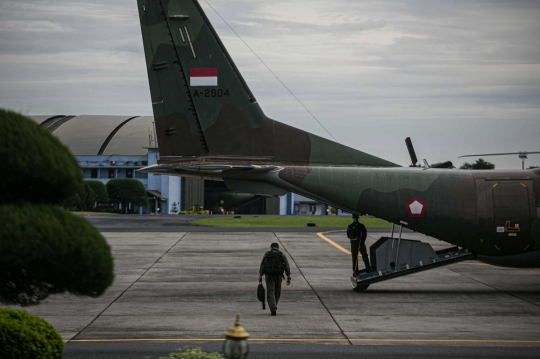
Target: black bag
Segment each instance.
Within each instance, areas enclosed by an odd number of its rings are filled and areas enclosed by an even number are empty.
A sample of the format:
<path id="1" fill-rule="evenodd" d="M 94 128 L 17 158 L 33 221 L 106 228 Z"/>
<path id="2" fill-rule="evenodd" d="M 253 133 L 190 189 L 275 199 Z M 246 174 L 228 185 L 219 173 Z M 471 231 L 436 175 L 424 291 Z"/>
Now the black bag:
<path id="1" fill-rule="evenodd" d="M 362 232 L 360 224 L 356 222 L 354 222 L 350 224 L 347 229 L 347 237 L 350 239 L 355 239 L 362 234 Z"/>
<path id="2" fill-rule="evenodd" d="M 265 273 L 278 275 L 282 275 L 285 270 L 285 264 L 282 253 L 276 250 L 271 251 L 267 252 L 265 262 L 264 269 L 265 267 Z"/>
<path id="3" fill-rule="evenodd" d="M 261 281 L 259 284 L 257 290 L 257 296 L 258 300 L 262 302 L 262 308 L 264 311 L 265 307 L 265 289 Z"/>

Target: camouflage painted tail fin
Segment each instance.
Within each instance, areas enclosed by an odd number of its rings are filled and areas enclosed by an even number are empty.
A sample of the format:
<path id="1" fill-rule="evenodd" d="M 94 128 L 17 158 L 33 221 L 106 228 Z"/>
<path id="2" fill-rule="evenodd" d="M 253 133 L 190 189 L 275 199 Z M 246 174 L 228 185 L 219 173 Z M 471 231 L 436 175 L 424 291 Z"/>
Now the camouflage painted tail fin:
<path id="1" fill-rule="evenodd" d="M 265 116 L 254 97 L 200 6 L 197 0 L 138 0 L 138 5 L 152 101 L 161 158 L 165 161 L 180 157 L 200 157 L 227 158 L 232 161 L 236 158 L 253 163 L 331 165 L 397 166 L 392 163 L 270 119 Z"/>

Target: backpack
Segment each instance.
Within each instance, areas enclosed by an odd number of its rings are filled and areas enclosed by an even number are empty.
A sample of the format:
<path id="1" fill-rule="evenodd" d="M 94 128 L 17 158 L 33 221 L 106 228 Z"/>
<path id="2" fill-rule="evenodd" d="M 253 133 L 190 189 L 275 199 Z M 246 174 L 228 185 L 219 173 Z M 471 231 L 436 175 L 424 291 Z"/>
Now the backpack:
<path id="1" fill-rule="evenodd" d="M 356 239 L 356 237 L 361 236 L 362 232 L 362 230 L 360 225 L 358 222 L 354 222 L 350 224 L 347 229 L 347 237 L 352 240 Z"/>
<path id="2" fill-rule="evenodd" d="M 264 268 L 266 273 L 271 274 L 282 275 L 285 270 L 285 265 L 282 253 L 281 252 L 272 250 L 272 251 L 267 252 L 265 260 Z"/>

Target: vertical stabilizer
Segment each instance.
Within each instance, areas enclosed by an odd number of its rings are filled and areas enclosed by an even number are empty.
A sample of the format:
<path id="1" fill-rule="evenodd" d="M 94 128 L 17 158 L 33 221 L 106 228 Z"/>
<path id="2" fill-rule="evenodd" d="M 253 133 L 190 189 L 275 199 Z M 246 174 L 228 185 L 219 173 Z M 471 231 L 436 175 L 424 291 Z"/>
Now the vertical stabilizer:
<path id="1" fill-rule="evenodd" d="M 180 157 L 214 156 L 251 158 L 253 162 L 272 162 L 316 165 L 321 164 L 396 166 L 389 162 L 270 119 L 265 116 L 243 78 L 196 0 L 138 0 L 138 4 L 152 103 L 161 158 L 165 161 Z"/>

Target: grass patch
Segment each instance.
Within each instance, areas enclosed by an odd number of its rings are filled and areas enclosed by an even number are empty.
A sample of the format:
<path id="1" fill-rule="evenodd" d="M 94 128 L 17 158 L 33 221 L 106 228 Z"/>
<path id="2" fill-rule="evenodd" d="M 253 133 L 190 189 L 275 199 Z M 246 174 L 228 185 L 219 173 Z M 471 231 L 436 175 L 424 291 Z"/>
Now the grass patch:
<path id="1" fill-rule="evenodd" d="M 310 219 L 318 227 L 337 227 L 346 228 L 352 221 L 351 217 L 347 216 L 263 216 L 255 217 L 251 216 L 247 217 L 242 216 L 242 218 L 224 217 L 208 218 L 191 221 L 190 224 L 199 226 L 232 227 L 306 227 Z M 359 221 L 369 228 L 387 228 L 391 227 L 391 223 L 381 219 L 370 217 L 361 217 Z"/>
<path id="2" fill-rule="evenodd" d="M 117 213 L 105 212 L 84 211 L 83 211 L 73 211 L 72 213 L 76 215 L 117 215 Z"/>

